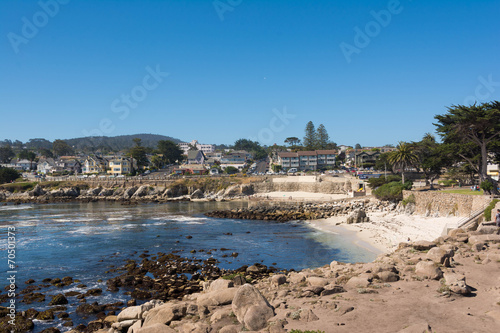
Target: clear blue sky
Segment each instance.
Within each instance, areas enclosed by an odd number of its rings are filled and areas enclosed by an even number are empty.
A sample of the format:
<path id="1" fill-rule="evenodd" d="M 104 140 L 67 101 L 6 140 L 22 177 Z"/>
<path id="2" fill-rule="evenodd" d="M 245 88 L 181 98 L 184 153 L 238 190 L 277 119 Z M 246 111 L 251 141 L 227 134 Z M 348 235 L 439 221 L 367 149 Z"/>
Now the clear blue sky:
<path id="1" fill-rule="evenodd" d="M 315 125 L 324 124 L 332 141 L 342 144 L 367 146 L 418 140 L 427 132 L 434 132 L 433 115 L 445 113 L 447 105 L 500 100 L 500 1 L 427 0 L 375 1 L 370 0 L 294 1 L 232 0 L 208 1 L 47 0 L 35 1 L 1 0 L 0 5 L 0 138 L 26 141 L 30 138 L 64 139 L 99 133 L 109 136 L 142 133 L 163 134 L 187 141 L 195 139 L 203 143 L 232 143 L 239 138 L 257 139 L 264 144 L 281 144 L 289 136 L 303 137 L 306 123 L 311 120 Z"/>

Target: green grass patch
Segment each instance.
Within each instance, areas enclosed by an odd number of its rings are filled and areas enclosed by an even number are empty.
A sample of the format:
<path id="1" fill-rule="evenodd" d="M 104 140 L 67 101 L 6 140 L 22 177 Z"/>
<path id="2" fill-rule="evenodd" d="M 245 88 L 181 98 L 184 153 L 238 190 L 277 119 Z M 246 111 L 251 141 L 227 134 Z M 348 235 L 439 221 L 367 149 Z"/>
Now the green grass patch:
<path id="1" fill-rule="evenodd" d="M 36 182 L 15 182 L 17 183 L 12 183 L 1 185 L 0 184 L 0 189 L 6 190 L 12 193 L 16 193 L 20 192 L 29 191 L 33 189 L 38 183 Z"/>
<path id="2" fill-rule="evenodd" d="M 491 217 L 491 212 L 499 201 L 500 201 L 499 199 L 495 199 L 490 202 L 490 204 L 485 208 L 484 215 L 485 221 L 491 221 L 492 215 Z"/>
<path id="3" fill-rule="evenodd" d="M 452 193 L 470 195 L 484 195 L 484 191 L 483 190 L 477 191 L 472 191 L 469 189 L 454 189 L 450 190 L 443 190 L 442 192 L 448 193 Z"/>

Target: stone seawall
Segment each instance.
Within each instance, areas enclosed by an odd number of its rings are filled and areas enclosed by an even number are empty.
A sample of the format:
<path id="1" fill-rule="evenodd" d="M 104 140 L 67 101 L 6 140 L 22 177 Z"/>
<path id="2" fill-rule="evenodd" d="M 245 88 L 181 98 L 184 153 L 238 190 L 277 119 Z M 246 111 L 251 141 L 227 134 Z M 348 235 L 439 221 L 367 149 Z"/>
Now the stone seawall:
<path id="1" fill-rule="evenodd" d="M 314 193 L 337 194 L 345 194 L 350 191 L 352 191 L 353 187 L 350 180 L 346 180 L 345 182 L 317 182 L 313 183 L 299 182 L 271 182 L 255 183 L 254 188 L 256 193 L 281 192 L 307 192 Z"/>
<path id="2" fill-rule="evenodd" d="M 470 195 L 451 193 L 446 193 L 435 191 L 428 191 L 424 192 L 414 191 L 403 191 L 403 199 L 407 199 L 413 195 L 415 199 L 415 214 L 426 216 L 438 216 L 442 217 L 451 216 L 460 216 L 467 217 L 473 212 L 484 208 L 491 200 L 490 196 L 476 195 Z"/>

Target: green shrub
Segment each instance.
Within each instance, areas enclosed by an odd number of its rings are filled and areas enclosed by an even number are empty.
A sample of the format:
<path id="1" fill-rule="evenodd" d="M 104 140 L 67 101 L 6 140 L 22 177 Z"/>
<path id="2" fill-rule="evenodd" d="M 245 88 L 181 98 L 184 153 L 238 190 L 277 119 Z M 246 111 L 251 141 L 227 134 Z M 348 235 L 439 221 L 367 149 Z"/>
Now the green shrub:
<path id="1" fill-rule="evenodd" d="M 17 170 L 10 168 L 0 168 L 0 184 L 5 183 L 10 183 L 10 182 L 15 180 L 20 177 L 21 177 L 21 175 Z"/>
<path id="2" fill-rule="evenodd" d="M 484 215 L 485 221 L 491 221 L 491 212 L 499 201 L 500 201 L 499 199 L 495 199 L 490 202 L 490 204 L 485 208 Z"/>
<path id="3" fill-rule="evenodd" d="M 368 185 L 373 189 L 374 189 L 385 184 L 393 182 L 399 182 L 401 181 L 401 177 L 397 175 L 388 175 L 386 180 L 386 176 L 382 176 L 378 178 L 372 178 L 368 179 Z"/>
<path id="4" fill-rule="evenodd" d="M 445 186 L 449 186 L 456 185 L 457 183 L 457 181 L 452 179 L 445 179 L 447 180 L 443 180 L 439 181 L 439 183 Z"/>
<path id="5" fill-rule="evenodd" d="M 488 193 L 489 193 L 493 190 L 494 186 L 493 183 L 488 180 L 484 180 L 486 181 L 481 182 L 480 187 L 484 191 Z"/>
<path id="6" fill-rule="evenodd" d="M 37 182 L 20 182 L 16 183 L 13 183 L 1 185 L 0 188 L 10 192 L 13 193 L 23 192 L 32 190 L 36 186 Z"/>
<path id="7" fill-rule="evenodd" d="M 416 203 L 414 194 L 411 194 L 411 195 L 407 197 L 408 198 L 402 200 L 402 205 L 406 207 L 407 204 L 411 203 L 415 204 Z"/>
<path id="8" fill-rule="evenodd" d="M 378 200 L 392 201 L 394 202 L 401 201 L 403 197 L 402 195 L 402 191 L 411 189 L 412 185 L 413 185 L 411 181 L 407 181 L 404 185 L 400 182 L 392 182 L 381 186 L 376 189 L 372 192 Z"/>

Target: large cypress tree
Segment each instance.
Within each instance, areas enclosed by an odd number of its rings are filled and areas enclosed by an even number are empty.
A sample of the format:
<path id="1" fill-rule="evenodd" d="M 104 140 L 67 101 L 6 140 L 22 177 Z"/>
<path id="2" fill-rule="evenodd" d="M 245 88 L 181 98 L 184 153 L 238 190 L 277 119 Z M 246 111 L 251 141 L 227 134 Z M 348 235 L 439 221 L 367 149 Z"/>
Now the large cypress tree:
<path id="1" fill-rule="evenodd" d="M 434 116 L 439 121 L 435 125 L 439 134 L 443 137 L 443 142 L 451 147 L 458 161 L 467 162 L 477 173 L 481 182 L 487 181 L 493 185 L 492 192 L 496 194 L 498 185 L 497 181 L 491 178 L 487 173 L 488 160 L 494 155 L 499 153 L 500 147 L 500 101 L 494 101 L 488 103 L 476 104 L 468 106 L 460 105 L 454 105 L 448 108 L 448 113 Z"/>
<path id="2" fill-rule="evenodd" d="M 320 124 L 317 129 L 316 133 L 317 141 L 317 149 L 328 149 L 329 141 L 329 136 L 325 127 L 323 124 Z"/>
<path id="3" fill-rule="evenodd" d="M 315 150 L 317 147 L 317 134 L 315 128 L 315 127 L 312 121 L 309 121 L 306 126 L 305 131 L 305 135 L 303 141 L 303 145 L 306 150 Z"/>

